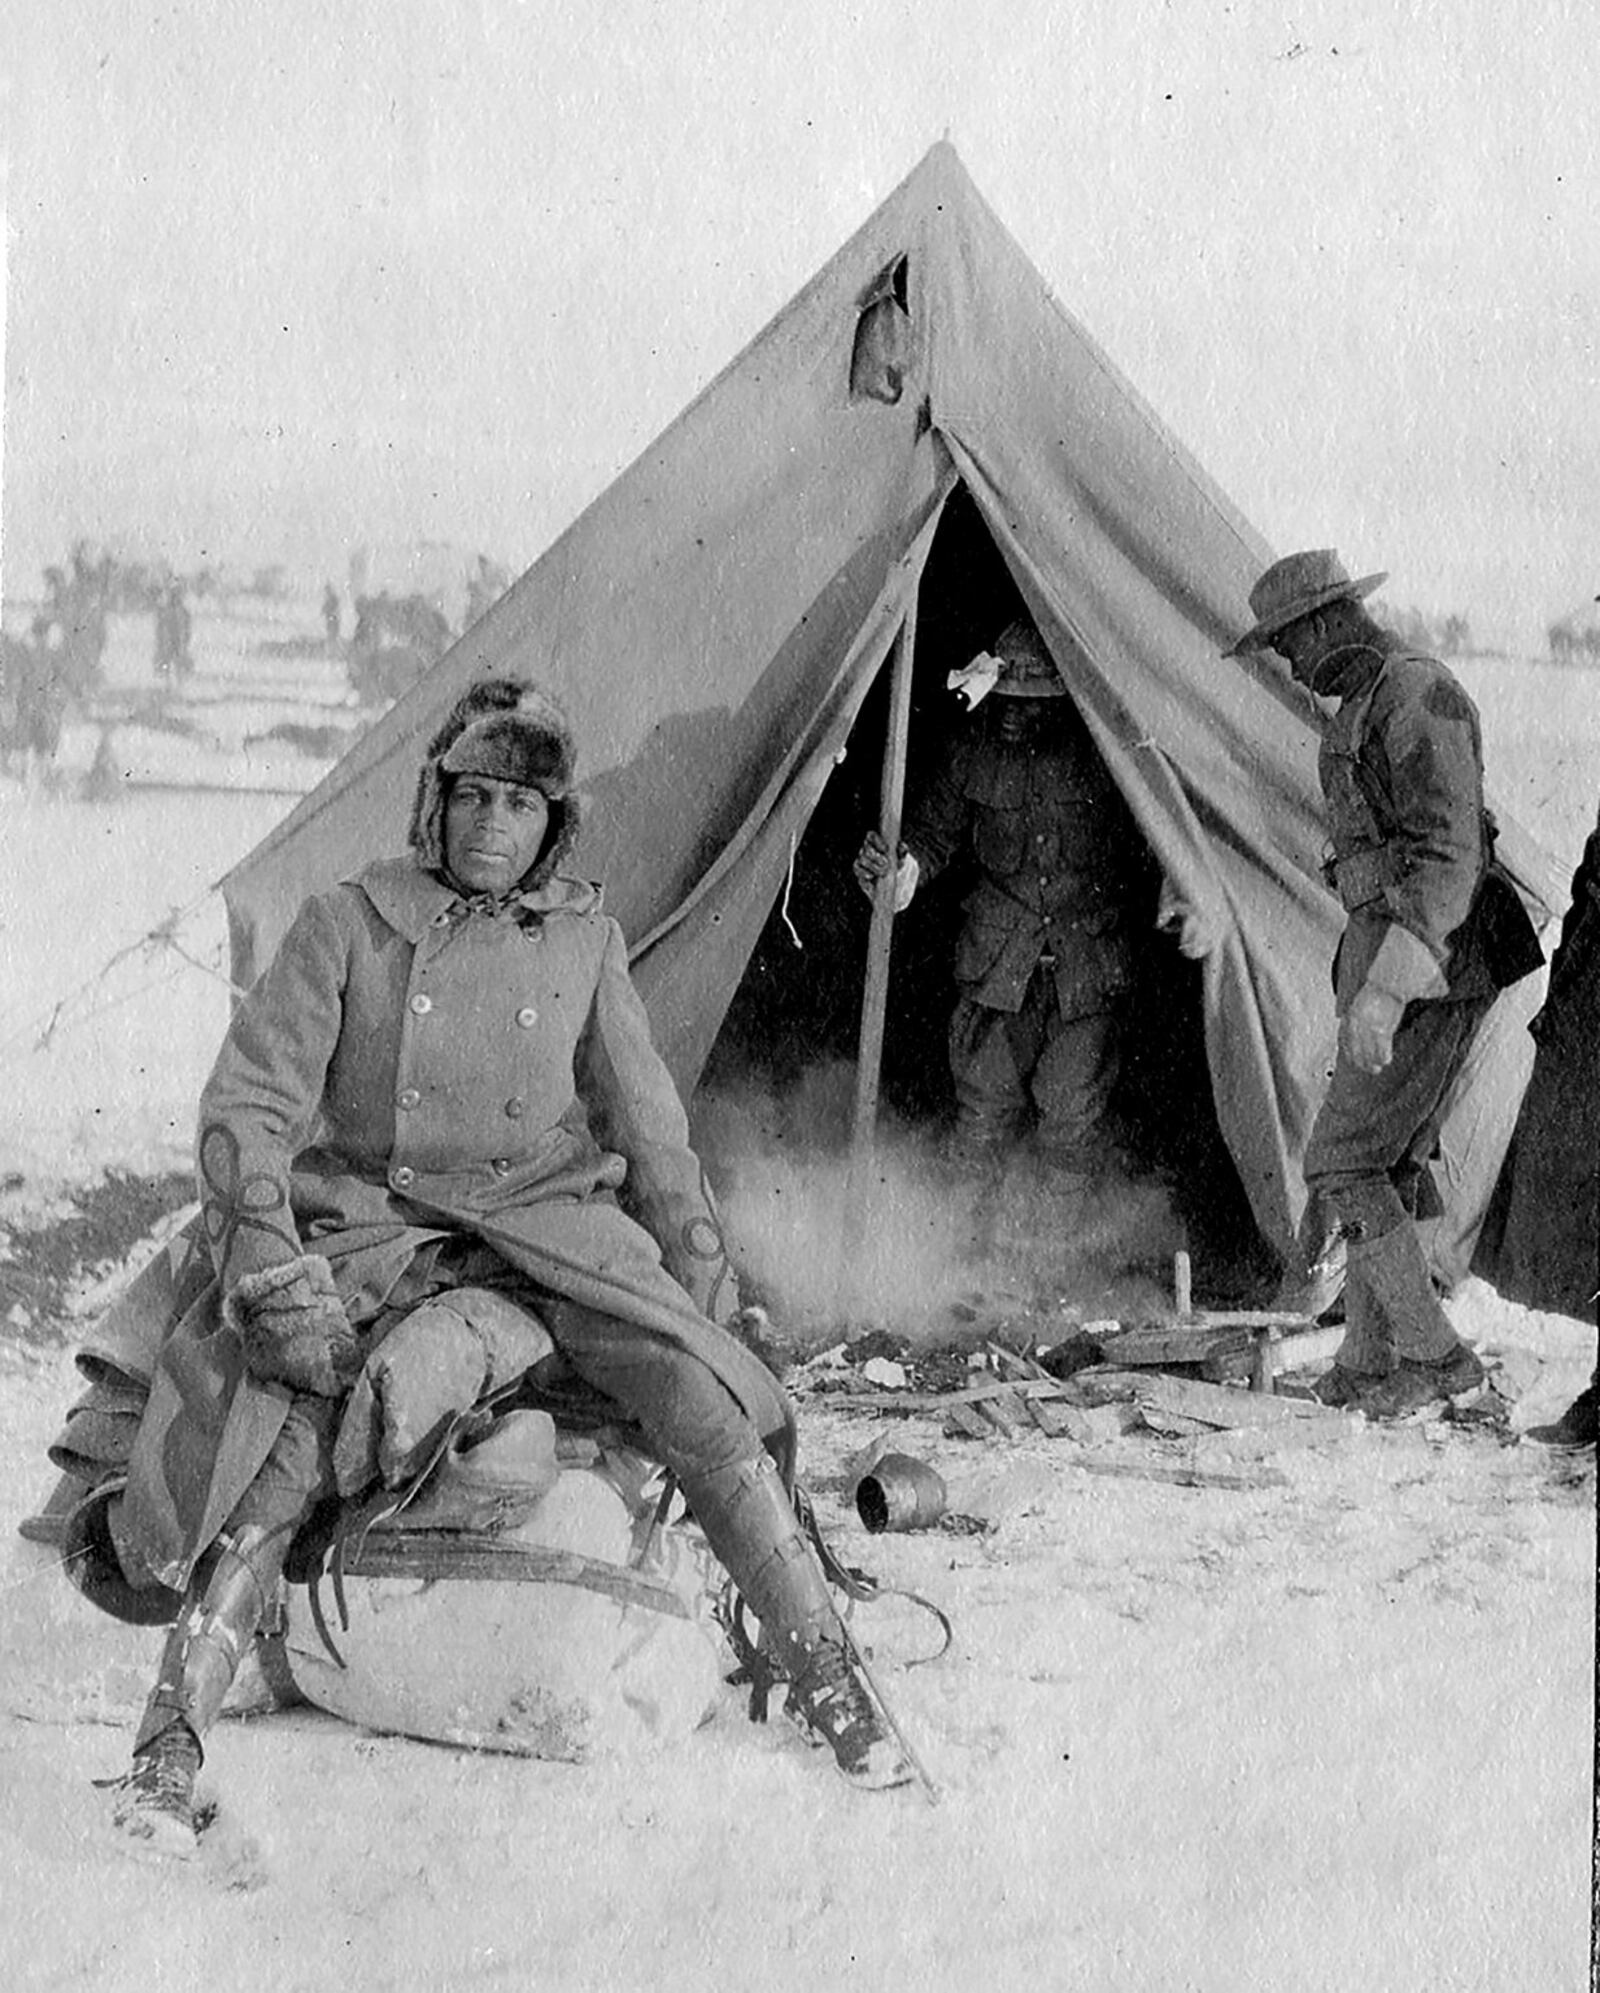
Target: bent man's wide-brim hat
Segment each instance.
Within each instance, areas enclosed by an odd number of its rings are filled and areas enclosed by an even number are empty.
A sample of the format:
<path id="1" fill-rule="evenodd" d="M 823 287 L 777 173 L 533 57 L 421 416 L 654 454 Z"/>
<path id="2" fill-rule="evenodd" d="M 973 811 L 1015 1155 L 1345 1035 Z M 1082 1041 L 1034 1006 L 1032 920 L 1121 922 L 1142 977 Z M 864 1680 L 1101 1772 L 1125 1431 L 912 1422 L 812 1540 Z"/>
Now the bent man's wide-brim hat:
<path id="1" fill-rule="evenodd" d="M 1389 577 L 1386 571 L 1352 579 L 1333 549 L 1297 552 L 1279 560 L 1266 570 L 1250 590 L 1249 604 L 1257 622 L 1222 654 L 1230 657 L 1265 645 L 1272 636 L 1338 599 L 1361 600 L 1374 591 Z"/>

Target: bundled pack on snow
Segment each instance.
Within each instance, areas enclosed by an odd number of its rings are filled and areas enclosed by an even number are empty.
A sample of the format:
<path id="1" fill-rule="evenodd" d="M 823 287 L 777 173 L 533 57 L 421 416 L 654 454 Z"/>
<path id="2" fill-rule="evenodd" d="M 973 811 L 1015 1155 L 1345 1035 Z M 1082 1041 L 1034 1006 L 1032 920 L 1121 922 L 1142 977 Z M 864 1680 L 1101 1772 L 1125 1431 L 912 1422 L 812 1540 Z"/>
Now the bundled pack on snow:
<path id="1" fill-rule="evenodd" d="M 598 1753 L 655 1749 L 681 1739 L 711 1713 L 723 1658 L 716 1608 L 721 1572 L 698 1530 L 667 1513 L 665 1474 L 616 1427 L 550 1380 L 559 1414 L 507 1395 L 448 1417 L 430 1431 L 412 1471 L 377 1476 L 373 1400 L 381 1392 L 393 1430 L 426 1423 L 448 1382 L 451 1342 L 397 1339 L 385 1365 L 372 1365 L 348 1404 L 336 1448 L 345 1480 L 370 1490 L 315 1517 L 295 1545 L 276 1621 L 258 1641 L 259 1674 L 279 1702 L 306 1701 L 368 1728 L 483 1749 L 578 1762 Z M 156 1356 L 128 1329 L 182 1314 L 195 1264 L 176 1240 L 141 1272 L 77 1359 L 87 1385 L 49 1451 L 61 1480 L 24 1534 L 63 1547 L 68 1577 L 97 1607 L 132 1624 L 162 1624 L 176 1616 L 178 1593 L 128 1582 L 117 1560 L 113 1523 Z M 536 1377 L 555 1351 L 535 1317 L 499 1310 L 499 1334 L 521 1334 L 515 1364 Z"/>
<path id="2" fill-rule="evenodd" d="M 366 1727 L 475 1748 L 569 1761 L 656 1748 L 680 1740 L 709 1716 L 719 1687 L 719 1632 L 713 1612 L 719 1572 L 702 1537 L 686 1525 L 657 1520 L 664 1483 L 654 1465 L 611 1436 L 559 1435 L 545 1412 L 519 1411 L 493 1423 L 475 1445 L 449 1450 L 410 1505 L 351 1544 L 338 1578 L 337 1622 L 330 1624 L 326 1601 L 333 1580 L 312 1568 L 308 1583 L 290 1584 L 268 1667 L 313 1704 Z"/>

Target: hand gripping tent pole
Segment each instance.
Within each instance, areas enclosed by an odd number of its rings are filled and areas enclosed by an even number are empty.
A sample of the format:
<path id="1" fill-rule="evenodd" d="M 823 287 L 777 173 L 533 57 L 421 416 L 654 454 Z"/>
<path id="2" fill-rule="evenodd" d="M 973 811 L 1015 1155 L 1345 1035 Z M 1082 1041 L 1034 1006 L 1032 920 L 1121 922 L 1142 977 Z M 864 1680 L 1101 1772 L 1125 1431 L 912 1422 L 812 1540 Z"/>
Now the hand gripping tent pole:
<path id="1" fill-rule="evenodd" d="M 857 1272 L 870 1221 L 875 1158 L 875 1131 L 880 1085 L 899 843 L 904 792 L 917 617 L 917 596 L 913 594 L 897 635 L 891 675 L 889 729 L 882 774 L 879 830 L 891 859 L 874 892 L 867 952 L 864 996 L 860 1026 L 850 1156 L 840 1240 L 841 1255 L 835 1307 L 842 1322 L 853 1319 L 857 1302 Z"/>

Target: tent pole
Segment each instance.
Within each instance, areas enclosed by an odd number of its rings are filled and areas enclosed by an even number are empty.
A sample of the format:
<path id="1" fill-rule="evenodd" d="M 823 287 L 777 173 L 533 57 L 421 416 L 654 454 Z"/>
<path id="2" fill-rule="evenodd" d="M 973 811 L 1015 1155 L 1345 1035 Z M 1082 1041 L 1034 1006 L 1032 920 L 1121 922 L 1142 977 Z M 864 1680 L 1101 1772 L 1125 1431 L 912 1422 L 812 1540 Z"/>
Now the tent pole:
<path id="1" fill-rule="evenodd" d="M 896 637 L 891 679 L 889 729 L 882 772 L 879 830 L 892 860 L 874 895 L 867 950 L 865 986 L 859 1036 L 852 1132 L 835 1305 L 841 1322 L 850 1322 L 856 1307 L 856 1276 L 870 1221 L 875 1139 L 887 997 L 895 883 L 893 856 L 899 848 L 917 622 L 917 598 L 913 594 Z"/>

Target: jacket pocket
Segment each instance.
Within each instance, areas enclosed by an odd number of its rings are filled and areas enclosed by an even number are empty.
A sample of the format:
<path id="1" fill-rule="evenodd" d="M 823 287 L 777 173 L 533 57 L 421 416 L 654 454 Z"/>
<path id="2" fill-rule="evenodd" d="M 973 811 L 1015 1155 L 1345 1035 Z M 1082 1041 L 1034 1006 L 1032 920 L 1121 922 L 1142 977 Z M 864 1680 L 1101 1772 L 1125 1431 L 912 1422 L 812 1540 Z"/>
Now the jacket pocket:
<path id="1" fill-rule="evenodd" d="M 1015 931 L 1016 922 L 998 914 L 992 909 L 981 907 L 968 912 L 958 938 L 953 965 L 954 980 L 962 986 L 982 983 L 997 966 Z"/>
<path id="2" fill-rule="evenodd" d="M 1022 865 L 1028 850 L 1028 825 L 1025 813 L 1019 810 L 985 806 L 976 811 L 973 832 L 973 848 L 980 866 L 992 875 L 1006 877 L 1018 871 Z"/>

